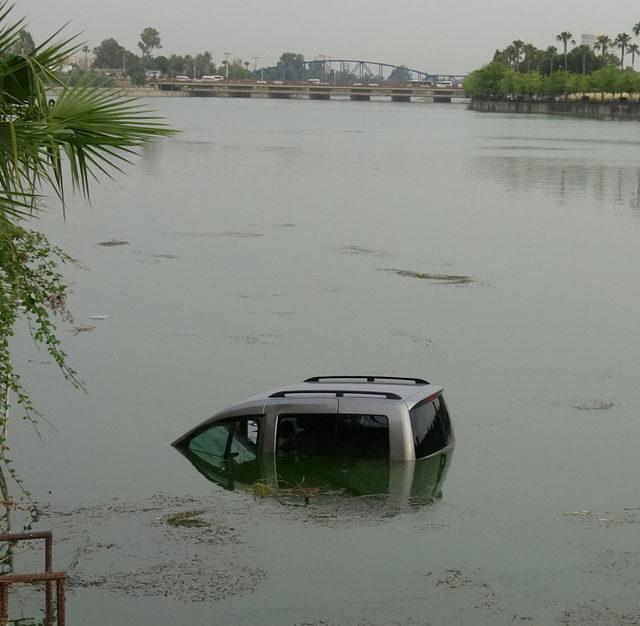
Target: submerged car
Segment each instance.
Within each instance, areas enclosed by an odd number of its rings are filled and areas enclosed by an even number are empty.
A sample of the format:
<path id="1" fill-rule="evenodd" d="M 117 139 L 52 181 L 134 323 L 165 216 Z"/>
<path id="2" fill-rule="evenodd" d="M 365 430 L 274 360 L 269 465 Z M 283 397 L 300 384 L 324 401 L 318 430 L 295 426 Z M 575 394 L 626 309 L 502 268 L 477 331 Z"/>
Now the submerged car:
<path id="1" fill-rule="evenodd" d="M 210 465 L 223 467 L 232 462 L 234 466 L 275 456 L 281 458 L 335 457 L 392 461 L 415 461 L 453 450 L 455 441 L 452 426 L 443 396 L 443 388 L 420 378 L 409 378 L 381 376 L 314 376 L 299 384 L 280 387 L 253 395 L 216 414 L 177 439 L 172 445 L 191 456 L 195 455 Z"/>

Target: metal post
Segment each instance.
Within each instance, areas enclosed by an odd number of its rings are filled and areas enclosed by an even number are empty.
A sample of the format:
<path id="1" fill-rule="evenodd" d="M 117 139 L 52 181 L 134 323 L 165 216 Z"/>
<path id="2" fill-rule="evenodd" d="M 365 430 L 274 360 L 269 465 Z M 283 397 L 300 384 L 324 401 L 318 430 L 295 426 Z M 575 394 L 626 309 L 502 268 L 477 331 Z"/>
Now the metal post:
<path id="1" fill-rule="evenodd" d="M 9 613 L 8 600 L 8 585 L 7 585 L 0 581 L 0 622 L 1 626 L 6 626 L 8 622 Z"/>
<path id="2" fill-rule="evenodd" d="M 57 626 L 65 626 L 65 578 L 61 578 L 56 581 L 57 601 Z"/>
<path id="3" fill-rule="evenodd" d="M 230 55 L 230 52 L 226 52 L 224 53 L 225 57 L 225 79 L 228 79 L 228 68 L 229 66 L 228 59 Z"/>
<path id="4" fill-rule="evenodd" d="M 52 597 L 53 586 L 53 581 L 45 581 L 45 612 L 46 626 L 53 626 Z M 52 572 L 52 536 L 49 532 L 45 537 L 45 571 L 48 573 Z"/>

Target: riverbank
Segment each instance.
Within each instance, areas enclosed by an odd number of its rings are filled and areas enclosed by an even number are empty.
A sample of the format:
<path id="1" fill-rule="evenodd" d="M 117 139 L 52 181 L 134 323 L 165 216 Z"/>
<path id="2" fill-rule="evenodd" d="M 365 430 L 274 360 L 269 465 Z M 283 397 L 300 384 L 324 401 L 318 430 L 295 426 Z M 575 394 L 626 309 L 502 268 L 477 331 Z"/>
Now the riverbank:
<path id="1" fill-rule="evenodd" d="M 610 102 L 554 101 L 546 102 L 538 101 L 492 100 L 478 99 L 474 98 L 469 105 L 470 110 L 485 112 L 560 115 L 583 118 L 607 120 L 629 120 L 640 121 L 640 102 Z"/>

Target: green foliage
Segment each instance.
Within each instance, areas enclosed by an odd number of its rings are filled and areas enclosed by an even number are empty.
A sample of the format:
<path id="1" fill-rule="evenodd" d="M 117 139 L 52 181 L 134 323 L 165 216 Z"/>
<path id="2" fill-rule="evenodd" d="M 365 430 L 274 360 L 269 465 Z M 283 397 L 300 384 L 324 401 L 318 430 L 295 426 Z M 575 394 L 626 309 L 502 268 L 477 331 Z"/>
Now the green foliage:
<path id="1" fill-rule="evenodd" d="M 122 68 L 126 50 L 115 39 L 111 38 L 102 41 L 101 44 L 93 49 L 94 57 L 93 67 L 99 69 L 111 69 Z"/>
<path id="2" fill-rule="evenodd" d="M 27 220 L 38 210 L 39 193 L 44 189 L 52 189 L 64 205 L 65 180 L 70 180 L 73 187 L 88 196 L 90 179 L 119 170 L 130 154 L 146 140 L 172 132 L 132 99 L 82 83 L 77 86 L 69 85 L 56 76 L 57 68 L 79 47 L 70 40 L 55 42 L 51 39 L 28 53 L 14 51 L 21 43 L 23 21 L 7 23 L 11 8 L 5 0 L 0 0 L 0 432 L 0 459 L 15 477 L 6 453 L 7 418 L 10 406 L 21 406 L 24 416 L 36 422 L 38 414 L 23 386 L 12 359 L 11 340 L 17 324 L 26 324 L 36 345 L 47 351 L 67 379 L 80 386 L 56 335 L 55 317 L 71 321 L 66 305 L 68 291 L 58 267 L 73 260 L 61 250 L 51 245 L 44 235 L 26 227 Z M 51 85 L 56 85 L 60 93 L 53 99 L 48 91 Z"/>
<path id="3" fill-rule="evenodd" d="M 19 39 L 17 43 L 11 48 L 11 52 L 19 54 L 30 54 L 34 51 L 35 47 L 34 41 L 30 32 L 23 28 L 19 32 Z"/>
<path id="4" fill-rule="evenodd" d="M 575 44 L 569 31 L 563 31 L 556 36 L 556 40 L 562 44 L 563 52 L 558 55 L 558 49 L 552 45 L 543 51 L 530 44 L 516 40 L 502 50 L 496 50 L 493 62 L 469 74 L 463 83 L 467 94 L 479 98 L 530 98 L 567 96 L 571 94 L 587 94 L 594 91 L 602 94 L 602 99 L 608 94 L 627 94 L 634 98 L 640 91 L 640 75 L 633 71 L 636 54 L 640 54 L 640 48 L 631 42 L 631 36 L 621 32 L 613 41 L 606 33 L 598 36 L 593 48 L 582 44 L 568 51 L 569 44 Z M 616 69 L 616 66 L 624 67 L 625 53 L 632 53 L 631 70 Z M 608 51 L 616 45 L 621 51 L 620 58 Z M 640 37 L 640 22 L 634 26 L 633 33 Z"/>
<path id="5" fill-rule="evenodd" d="M 262 77 L 266 80 L 303 80 L 305 76 L 304 55 L 290 52 L 285 52 L 280 57 L 276 66 L 263 68 L 259 72 Z"/>
<path id="6" fill-rule="evenodd" d="M 617 85 L 619 70 L 618 70 L 611 66 L 607 66 L 592 73 L 589 78 L 589 84 L 590 90 L 603 93 L 614 93 Z"/>
<path id="7" fill-rule="evenodd" d="M 501 90 L 500 83 L 510 69 L 507 65 L 499 61 L 494 61 L 480 69 L 470 73 L 464 80 L 463 87 L 467 94 L 473 96 L 487 97 L 496 96 L 505 92 Z"/>
<path id="8" fill-rule="evenodd" d="M 620 65 L 621 69 L 624 69 L 624 62 L 625 52 L 627 47 L 631 42 L 631 36 L 626 33 L 620 33 L 615 37 L 614 43 L 621 51 L 621 58 Z"/>
<path id="9" fill-rule="evenodd" d="M 70 73 L 64 79 L 67 86 L 70 87 L 89 86 L 106 88 L 113 87 L 113 80 L 111 77 L 98 72 L 88 70 L 84 70 L 77 67 L 74 67 Z"/>
<path id="10" fill-rule="evenodd" d="M 612 66 L 608 65 L 590 74 L 572 73 L 562 70 L 558 70 L 546 76 L 537 71 L 519 72 L 501 63 L 494 62 L 469 74 L 464 82 L 465 93 L 474 97 L 485 98 L 530 98 L 543 96 L 552 97 L 578 93 L 598 92 L 604 94 L 638 94 L 640 90 L 640 74 L 630 70 L 623 71 Z"/>
<path id="11" fill-rule="evenodd" d="M 6 220 L 0 220 L 0 459 L 7 471 L 28 501 L 32 512 L 36 510 L 29 492 L 25 489 L 9 455 L 7 441 L 9 406 L 12 396 L 23 411 L 22 418 L 30 421 L 36 429 L 41 415 L 34 406 L 23 385 L 12 359 L 11 342 L 16 324 L 19 320 L 30 328 L 32 338 L 38 348 L 48 353 L 67 379 L 76 387 L 82 387 L 74 371 L 67 363 L 66 355 L 56 334 L 55 316 L 71 323 L 72 319 L 67 307 L 68 288 L 58 270 L 60 264 L 73 263 L 73 259 L 60 249 L 50 244 L 44 235 L 21 227 Z M 0 469 L 4 504 L 8 506 L 5 478 Z"/>
<path id="12" fill-rule="evenodd" d="M 140 35 L 140 41 L 138 42 L 138 46 L 141 50 L 144 57 L 151 57 L 153 50 L 162 48 L 159 32 L 154 28 L 150 27 L 146 27 Z"/>
<path id="13" fill-rule="evenodd" d="M 127 75 L 133 85 L 138 86 L 143 86 L 146 81 L 146 77 L 145 70 L 138 64 L 127 67 Z"/>
<path id="14" fill-rule="evenodd" d="M 278 60 L 278 67 L 283 68 L 285 72 L 285 79 L 300 79 L 303 77 L 304 69 L 304 56 L 303 54 L 288 52 L 284 52 Z"/>

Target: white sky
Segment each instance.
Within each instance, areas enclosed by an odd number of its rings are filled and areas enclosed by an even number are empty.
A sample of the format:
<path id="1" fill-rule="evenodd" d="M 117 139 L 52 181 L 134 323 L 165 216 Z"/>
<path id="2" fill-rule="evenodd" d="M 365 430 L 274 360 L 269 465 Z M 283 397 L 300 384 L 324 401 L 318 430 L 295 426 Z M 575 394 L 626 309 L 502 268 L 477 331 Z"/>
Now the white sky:
<path id="1" fill-rule="evenodd" d="M 504 47 L 517 38 L 544 48 L 554 44 L 555 34 L 568 29 L 578 41 L 582 32 L 615 35 L 620 32 L 631 33 L 631 27 L 640 20 L 640 4 L 635 0 L 428 0 L 325 0 L 318 2 L 299 0 L 94 0 L 16 0 L 15 17 L 27 15 L 31 32 L 37 42 L 68 21 L 71 25 L 64 31 L 70 34 L 80 32 L 92 49 L 103 39 L 114 37 L 121 45 L 136 52 L 140 32 L 148 25 L 160 31 L 164 54 L 177 53 L 183 54 L 211 50 L 218 64 L 226 51 L 253 63 L 253 56 L 260 57 L 259 65 L 272 65 L 283 51 L 301 52 L 308 60 L 320 54 L 336 58 L 349 58 L 400 64 L 432 73 L 463 73 L 489 61 L 495 49 Z"/>

